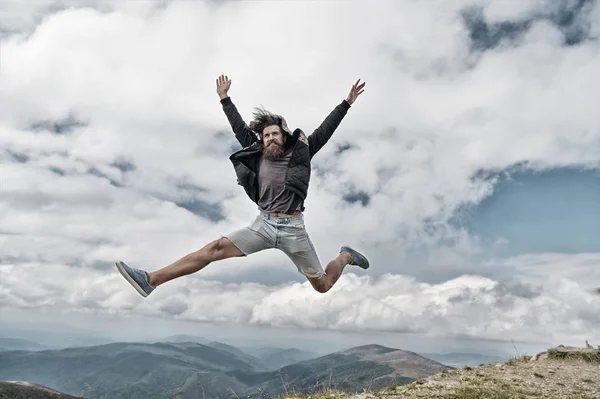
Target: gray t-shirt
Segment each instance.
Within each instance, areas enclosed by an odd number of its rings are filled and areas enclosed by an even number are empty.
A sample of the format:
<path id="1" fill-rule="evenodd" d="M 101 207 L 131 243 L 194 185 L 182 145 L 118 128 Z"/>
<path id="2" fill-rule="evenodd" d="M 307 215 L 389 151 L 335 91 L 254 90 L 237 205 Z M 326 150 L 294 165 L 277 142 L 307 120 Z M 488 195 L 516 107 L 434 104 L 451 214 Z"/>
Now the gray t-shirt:
<path id="1" fill-rule="evenodd" d="M 277 212 L 290 213 L 301 209 L 302 202 L 298 195 L 290 191 L 284 189 L 287 168 L 292 152 L 291 147 L 282 157 L 275 159 L 267 159 L 263 156 L 261 156 L 258 175 L 259 191 L 258 208 L 262 211 L 269 213 Z"/>

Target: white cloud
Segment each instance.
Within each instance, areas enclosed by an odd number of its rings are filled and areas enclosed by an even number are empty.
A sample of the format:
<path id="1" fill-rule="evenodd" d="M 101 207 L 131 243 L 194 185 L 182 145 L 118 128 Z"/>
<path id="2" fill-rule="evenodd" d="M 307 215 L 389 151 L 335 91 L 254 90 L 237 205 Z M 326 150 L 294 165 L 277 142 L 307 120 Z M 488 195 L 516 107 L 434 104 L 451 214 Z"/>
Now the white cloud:
<path id="1" fill-rule="evenodd" d="M 253 219 L 256 209 L 237 184 L 228 156 L 236 144 L 215 92 L 215 77 L 225 73 L 234 80 L 230 94 L 247 121 L 258 104 L 285 115 L 290 125 L 311 132 L 341 100 L 358 77 L 367 82 L 366 90 L 351 109 L 328 145 L 315 158 L 305 220 L 324 267 L 343 243 L 363 248 L 374 266 L 366 275 L 413 273 L 402 261 L 409 250 L 427 246 L 434 265 L 423 266 L 431 275 L 458 276 L 465 267 L 467 256 L 478 251 L 476 240 L 446 223 L 458 206 L 477 203 L 493 192 L 494 182 L 470 179 L 480 169 L 503 169 L 521 161 L 531 161 L 533 167 L 598 166 L 600 159 L 600 116 L 595 109 L 600 88 L 598 41 L 584 41 L 577 46 L 563 47 L 561 30 L 546 20 L 535 21 L 516 47 L 506 45 L 481 53 L 470 52 L 469 33 L 458 14 L 465 6 L 481 6 L 490 22 L 527 19 L 534 15 L 549 15 L 548 3 L 532 1 L 509 7 L 501 1 L 468 1 L 447 3 L 379 1 L 366 6 L 364 2 L 172 2 L 167 4 L 80 2 L 89 8 L 68 7 L 66 1 L 27 6 L 0 13 L 0 20 L 24 35 L 0 35 L 0 164 L 0 227 L 0 256 L 13 266 L 10 275 L 27 271 L 36 275 L 72 269 L 87 288 L 75 292 L 35 282 L 32 300 L 17 279 L 2 282 L 5 303 L 24 304 L 42 298 L 62 304 L 89 303 L 109 309 L 120 296 L 90 282 L 107 272 L 96 271 L 120 258 L 153 269 L 169 263 Z M 307 286 L 268 287 L 242 284 L 220 289 L 248 295 L 248 304 L 260 299 L 261 306 L 240 305 L 243 312 L 217 303 L 224 298 L 212 293 L 214 318 L 276 322 L 287 320 L 269 299 L 314 296 Z M 420 302 L 412 304 L 432 320 L 444 320 L 427 290 L 399 276 L 373 280 L 366 277 L 347 278 L 344 284 L 353 293 L 406 285 Z M 358 327 L 377 316 L 381 327 L 407 328 L 389 304 L 381 298 L 359 304 L 335 302 L 324 307 L 349 306 L 358 316 L 346 313 L 333 325 Z M 286 259 L 269 251 L 244 260 L 224 262 L 201 272 L 208 279 L 243 271 L 273 270 Z M 193 215 L 172 202 L 191 198 L 218 204 L 225 220 L 215 222 Z M 28 129 L 34 122 L 60 120 L 71 115 L 85 124 L 62 135 Z M 199 315 L 208 310 L 181 293 L 163 306 L 171 313 Z M 343 203 L 343 194 L 364 190 L 371 198 L 367 207 Z M 589 15 L 592 34 L 600 29 L 600 6 L 595 4 Z M 492 281 L 464 277 L 458 281 L 484 291 Z M 324 311 L 301 321 L 315 326 L 330 314 Z M 449 306 L 453 312 L 479 312 L 481 308 L 457 304 Z M 113 164 L 123 158 L 135 167 L 125 172 Z M 351 144 L 351 148 L 337 157 L 337 145 Z M 539 305 L 514 301 L 527 312 Z M 410 313 L 408 319 L 418 326 L 423 322 Z M 555 282 L 553 287 L 570 290 L 568 284 Z M 454 240 L 451 250 L 442 239 Z M 116 279 L 112 270 L 104 279 Z M 484 307 L 488 314 L 506 320 Z"/>
<path id="2" fill-rule="evenodd" d="M 81 268 L 70 268 L 55 264 L 21 264 L 17 267 L 1 266 L 0 304 L 4 307 L 35 307 L 60 308 L 75 312 L 96 312 L 100 314 L 124 316 L 149 316 L 208 322 L 335 330 L 409 332 L 431 336 L 457 337 L 464 336 L 481 339 L 497 339 L 534 340 L 540 331 L 545 331 L 556 340 L 599 340 L 596 327 L 600 321 L 600 295 L 593 293 L 590 280 L 600 278 L 585 273 L 591 262 L 596 265 L 600 260 L 600 254 L 574 255 L 570 256 L 548 254 L 537 257 L 528 256 L 497 262 L 489 267 L 500 267 L 530 277 L 527 285 L 518 285 L 475 275 L 467 275 L 437 284 L 423 283 L 405 275 L 357 276 L 350 267 L 332 290 L 326 294 L 319 294 L 307 283 L 285 284 L 271 287 L 250 283 L 228 284 L 189 277 L 166 283 L 146 298 L 142 298 L 119 274 Z"/>

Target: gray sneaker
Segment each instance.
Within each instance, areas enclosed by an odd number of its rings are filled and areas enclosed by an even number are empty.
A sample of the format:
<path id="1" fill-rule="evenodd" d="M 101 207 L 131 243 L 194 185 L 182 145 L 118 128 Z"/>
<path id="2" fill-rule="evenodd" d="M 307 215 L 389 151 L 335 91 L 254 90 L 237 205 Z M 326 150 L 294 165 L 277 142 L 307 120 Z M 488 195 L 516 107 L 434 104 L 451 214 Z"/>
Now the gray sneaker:
<path id="1" fill-rule="evenodd" d="M 133 268 L 129 267 L 126 263 L 121 261 L 117 261 L 116 264 L 117 269 L 124 278 L 144 297 L 147 297 L 154 289 L 149 283 L 149 278 L 147 273 L 143 270 Z"/>
<path id="2" fill-rule="evenodd" d="M 355 265 L 356 265 L 364 269 L 368 269 L 370 265 L 368 260 L 367 259 L 367 258 L 357 251 L 347 246 L 342 246 L 339 253 L 344 252 L 345 252 L 351 255 L 353 259 L 352 263 L 350 264 Z"/>

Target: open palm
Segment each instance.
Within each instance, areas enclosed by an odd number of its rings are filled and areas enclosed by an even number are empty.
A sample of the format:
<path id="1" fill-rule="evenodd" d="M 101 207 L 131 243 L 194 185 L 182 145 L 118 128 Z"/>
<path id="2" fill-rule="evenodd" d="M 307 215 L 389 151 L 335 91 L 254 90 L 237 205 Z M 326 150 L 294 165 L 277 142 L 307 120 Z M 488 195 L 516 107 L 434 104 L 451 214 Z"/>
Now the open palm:
<path id="1" fill-rule="evenodd" d="M 357 81 L 352 87 L 348 96 L 346 100 L 351 106 L 357 98 L 364 90 L 365 89 L 363 89 L 366 83 L 366 81 L 359 85 L 360 79 L 357 80 Z"/>
<path id="2" fill-rule="evenodd" d="M 216 82 L 217 92 L 221 97 L 226 96 L 229 89 L 231 85 L 231 81 L 226 75 L 222 75 L 217 78 Z"/>

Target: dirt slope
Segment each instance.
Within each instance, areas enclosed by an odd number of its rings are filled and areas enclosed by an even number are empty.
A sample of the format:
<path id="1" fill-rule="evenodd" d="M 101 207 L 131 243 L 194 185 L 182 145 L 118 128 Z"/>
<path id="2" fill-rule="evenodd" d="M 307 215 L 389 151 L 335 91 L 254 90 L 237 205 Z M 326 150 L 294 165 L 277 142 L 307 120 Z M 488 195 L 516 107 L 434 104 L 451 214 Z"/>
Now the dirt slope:
<path id="1" fill-rule="evenodd" d="M 586 348 L 578 348 L 559 346 L 532 357 L 526 356 L 506 362 L 480 366 L 475 368 L 466 367 L 454 370 L 446 370 L 427 378 L 420 379 L 410 384 L 391 387 L 384 391 L 355 394 L 347 394 L 330 391 L 310 396 L 314 399 L 335 399 L 339 398 L 356 399 L 415 399 L 419 398 L 452 399 L 490 399 L 537 398 L 560 399 L 600 399 L 600 349 Z M 285 399 L 310 398 L 302 395 L 288 395 Z"/>

